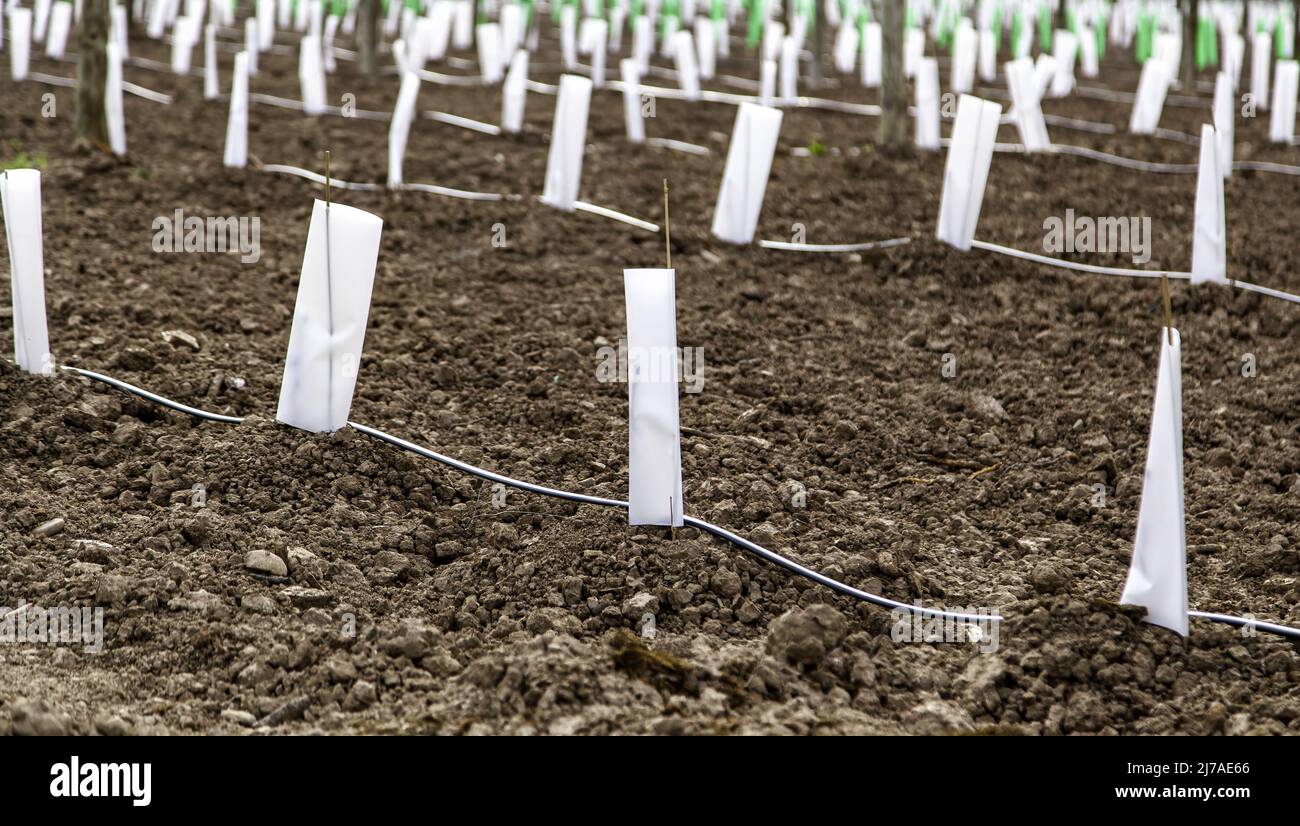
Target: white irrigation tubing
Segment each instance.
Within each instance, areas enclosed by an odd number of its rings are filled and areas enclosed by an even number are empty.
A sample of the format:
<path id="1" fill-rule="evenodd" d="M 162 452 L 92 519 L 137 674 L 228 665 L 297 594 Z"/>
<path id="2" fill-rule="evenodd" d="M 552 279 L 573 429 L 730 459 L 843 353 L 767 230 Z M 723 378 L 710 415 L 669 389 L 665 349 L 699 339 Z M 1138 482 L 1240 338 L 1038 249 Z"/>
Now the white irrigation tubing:
<path id="1" fill-rule="evenodd" d="M 994 143 L 994 151 L 1000 153 L 1048 155 L 1053 154 L 1074 156 L 1135 170 L 1166 174 L 1195 174 L 1198 170 L 1198 164 L 1173 164 L 1143 161 L 1115 155 L 1086 147 L 1066 144 L 1054 144 L 1048 149 L 1035 153 L 1029 153 L 1023 144 L 1011 143 Z M 1233 170 L 1248 170 L 1281 174 L 1300 175 L 1300 167 L 1260 161 L 1238 161 L 1233 164 Z M 940 145 L 944 147 L 950 146 L 951 138 L 940 138 Z"/>
<path id="2" fill-rule="evenodd" d="M 1044 113 L 1043 117 L 1046 124 L 1080 131 L 1090 132 L 1098 134 L 1115 134 L 1117 130 L 1113 124 L 1108 123 L 1087 121 L 1069 117 Z"/>
<path id="3" fill-rule="evenodd" d="M 439 111 L 423 111 L 422 116 L 428 119 L 474 131 L 499 137 L 501 131 L 500 127 L 492 124 Z"/>
<path id="4" fill-rule="evenodd" d="M 421 183 L 404 183 L 394 189 L 399 191 L 407 190 L 431 193 L 464 200 L 485 201 L 520 200 L 519 196 L 474 192 Z M 658 225 L 611 209 L 576 200 L 574 206 L 576 210 L 618 221 L 656 234 L 660 229 Z M 319 173 L 293 166 L 280 164 L 261 164 L 254 167 L 262 171 L 296 176 L 320 185 L 326 184 L 326 177 Z M 369 182 L 350 182 L 330 177 L 329 182 L 330 186 L 348 190 L 375 192 L 390 189 L 384 184 Z"/>
<path id="5" fill-rule="evenodd" d="M 555 96 L 558 92 L 558 86 L 530 79 L 526 83 L 526 88 L 528 91 L 540 94 Z"/>
<path id="6" fill-rule="evenodd" d="M 647 137 L 645 141 L 646 145 L 701 156 L 711 156 L 711 151 L 708 147 L 677 140 L 663 138 Z"/>
<path id="7" fill-rule="evenodd" d="M 132 67 L 169 75 L 176 74 L 169 63 L 165 63 L 147 58 L 136 56 L 126 58 L 126 64 Z M 201 68 L 197 69 L 192 68 L 182 75 L 201 77 L 203 72 Z M 171 37 L 165 39 L 170 42 Z"/>
<path id="8" fill-rule="evenodd" d="M 474 192 L 439 186 L 434 184 L 416 183 L 403 183 L 399 188 L 403 190 L 410 190 L 435 194 L 466 200 L 485 201 L 520 200 L 519 196 Z"/>
<path id="9" fill-rule="evenodd" d="M 1082 97 L 1085 97 L 1119 103 L 1132 104 L 1136 97 L 1136 93 L 1116 91 L 1099 87 L 1076 85 L 1074 92 Z M 1183 95 L 1168 95 L 1165 99 L 1165 103 L 1170 105 L 1188 108 L 1209 108 L 1213 102 L 1209 99 Z"/>
<path id="10" fill-rule="evenodd" d="M 1143 161 L 1110 154 L 1089 148 L 1065 144 L 1053 144 L 1048 152 L 1057 154 L 1081 157 L 1121 167 L 1147 172 L 1174 174 L 1195 174 L 1198 169 L 1198 164 L 1173 164 Z"/>
<path id="11" fill-rule="evenodd" d="M 1190 145 L 1199 146 L 1200 142 L 1199 136 L 1193 135 L 1176 130 L 1158 127 L 1156 127 L 1152 133 L 1153 137 L 1161 139 L 1184 143 Z"/>
<path id="12" fill-rule="evenodd" d="M 684 524 L 714 535 L 800 576 L 844 595 L 882 607 L 904 611 L 924 617 L 976 624 L 1003 621 L 1001 616 L 959 613 L 911 605 L 860 590 L 824 575 L 722 528 L 687 515 L 683 520 Z M 623 509 L 628 509 L 628 502 L 555 489 L 507 477 L 446 456 L 371 427 L 350 421 L 348 425 L 358 432 L 468 474 L 525 491 L 579 503 Z M 105 375 L 75 367 L 63 365 L 62 369 L 180 412 L 202 419 L 224 423 L 237 424 L 243 421 L 242 417 L 212 413 L 182 404 Z"/>
<path id="13" fill-rule="evenodd" d="M 393 189 L 400 190 L 411 190 L 431 193 L 465 200 L 484 201 L 497 201 L 506 200 L 508 196 L 495 193 L 485 193 L 468 191 L 428 184 L 412 183 L 404 183 Z M 262 171 L 300 177 L 321 185 L 326 183 L 325 176 L 312 171 L 288 165 L 278 164 L 261 164 L 254 167 Z M 370 182 L 350 182 L 331 177 L 329 181 L 329 186 L 347 190 L 364 191 L 384 191 L 389 189 L 388 185 Z"/>
<path id="14" fill-rule="evenodd" d="M 481 75 L 465 76 L 444 74 L 422 69 L 415 72 L 421 80 L 440 85 L 463 86 L 488 86 Z M 393 73 L 397 73 L 394 67 Z"/>
<path id="15" fill-rule="evenodd" d="M 498 137 L 502 133 L 499 126 L 443 112 L 430 110 L 420 113 L 423 118 Z M 386 122 L 391 120 L 391 113 L 382 111 L 355 109 L 351 115 L 344 115 L 342 107 L 334 106 L 326 106 L 323 113 L 350 119 L 354 118 Z M 279 97 L 262 93 L 250 93 L 249 101 L 295 111 L 302 111 L 303 105 L 301 101 Z"/>
<path id="16" fill-rule="evenodd" d="M 1180 271 L 1147 270 L 1101 266 L 1079 263 L 1020 250 L 974 239 L 971 246 L 985 251 L 1017 258 L 1048 266 L 1097 274 L 1127 277 L 1156 278 L 1163 276 L 1179 280 L 1190 280 L 1192 273 Z M 1247 282 L 1230 280 L 1230 285 L 1243 290 L 1257 293 L 1293 303 L 1300 304 L 1300 296 Z"/>
<path id="17" fill-rule="evenodd" d="M 911 242 L 911 237 L 901 237 L 877 242 L 838 244 L 817 244 L 799 243 L 768 240 L 760 240 L 759 245 L 763 248 L 786 251 L 834 253 L 841 253 L 873 250 L 905 245 Z"/>
<path id="18" fill-rule="evenodd" d="M 1233 170 L 1247 170 L 1292 175 L 1300 175 L 1300 167 L 1293 166 L 1261 161 L 1238 161 L 1233 164 Z"/>
<path id="19" fill-rule="evenodd" d="M 984 615 L 953 612 L 907 604 L 855 588 L 818 572 L 720 527 L 686 515 L 682 523 L 722 539 L 788 571 L 843 595 L 881 607 L 902 611 L 922 617 L 974 624 L 1004 621 L 1000 615 Z M 348 425 L 362 434 L 476 477 L 524 491 L 583 504 L 628 509 L 627 501 L 570 492 L 518 480 L 463 462 L 368 426 L 349 420 Z M 111 377 L 77 367 L 62 366 L 62 369 L 191 416 L 216 422 L 238 424 L 244 418 L 204 411 L 166 398 Z M 1237 627 L 1258 630 L 1293 639 L 1300 639 L 1300 629 L 1254 619 L 1216 613 L 1189 611 L 1187 616 Z"/>
<path id="20" fill-rule="evenodd" d="M 576 210 L 600 216 L 624 223 L 657 234 L 660 230 L 659 225 L 621 213 L 611 209 L 580 201 L 575 201 L 573 206 Z"/>
<path id="21" fill-rule="evenodd" d="M 168 95 L 124 81 L 122 85 L 123 91 L 160 104 L 168 105 L 172 104 L 172 98 Z M 68 78 L 33 71 L 28 73 L 26 80 L 60 87 L 71 88 L 76 87 L 76 79 Z"/>

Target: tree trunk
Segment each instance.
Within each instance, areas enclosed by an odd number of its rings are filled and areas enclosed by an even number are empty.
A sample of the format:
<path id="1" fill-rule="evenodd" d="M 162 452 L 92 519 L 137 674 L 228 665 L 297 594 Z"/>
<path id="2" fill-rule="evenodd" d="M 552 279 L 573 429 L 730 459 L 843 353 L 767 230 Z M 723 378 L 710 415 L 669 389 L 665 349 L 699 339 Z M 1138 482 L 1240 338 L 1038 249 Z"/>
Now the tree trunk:
<path id="1" fill-rule="evenodd" d="M 375 76 L 378 72 L 378 44 L 380 27 L 379 20 L 380 4 L 379 0 L 359 0 L 356 15 L 356 35 L 362 75 Z"/>
<path id="2" fill-rule="evenodd" d="M 1183 4 L 1185 12 L 1183 30 L 1183 38 L 1181 64 L 1181 83 L 1186 90 L 1194 90 L 1196 71 L 1196 39 L 1198 31 L 1199 0 L 1184 0 Z"/>
<path id="3" fill-rule="evenodd" d="M 898 150 L 905 149 L 910 145 L 909 130 L 907 86 L 903 69 L 905 8 L 906 0 L 882 0 L 882 63 L 881 112 L 878 142 L 882 148 Z"/>
<path id="4" fill-rule="evenodd" d="M 83 0 L 81 17 L 78 26 L 78 52 L 75 119 L 75 145 L 79 148 L 95 148 L 106 152 L 110 151 L 105 105 L 107 59 L 106 51 L 109 23 L 109 0 Z"/>

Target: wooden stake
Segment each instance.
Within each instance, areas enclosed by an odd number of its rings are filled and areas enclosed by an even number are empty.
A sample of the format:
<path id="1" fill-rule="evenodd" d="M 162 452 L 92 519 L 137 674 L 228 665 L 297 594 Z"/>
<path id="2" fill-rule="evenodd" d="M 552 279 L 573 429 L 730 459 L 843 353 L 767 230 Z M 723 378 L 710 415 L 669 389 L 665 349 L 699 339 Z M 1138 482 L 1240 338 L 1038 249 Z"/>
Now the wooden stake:
<path id="1" fill-rule="evenodd" d="M 666 177 L 663 181 L 664 205 L 664 232 L 665 238 L 666 268 L 671 269 L 670 223 L 669 214 L 669 187 Z"/>
<path id="2" fill-rule="evenodd" d="M 1172 331 L 1172 316 L 1170 292 L 1167 274 L 1163 272 L 1160 276 L 1163 302 L 1164 324 L 1166 329 L 1167 339 L 1170 346 L 1173 346 Z"/>

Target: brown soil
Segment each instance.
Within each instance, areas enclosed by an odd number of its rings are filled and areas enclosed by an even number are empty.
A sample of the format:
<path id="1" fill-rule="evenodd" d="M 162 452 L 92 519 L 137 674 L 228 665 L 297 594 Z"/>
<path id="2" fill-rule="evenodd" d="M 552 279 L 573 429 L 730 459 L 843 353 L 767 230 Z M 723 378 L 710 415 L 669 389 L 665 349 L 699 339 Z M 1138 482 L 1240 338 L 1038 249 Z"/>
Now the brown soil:
<path id="1" fill-rule="evenodd" d="M 628 529 L 623 513 L 514 493 L 494 508 L 492 486 L 347 431 L 318 437 L 275 425 L 274 411 L 311 202 L 320 191 L 304 180 L 221 167 L 227 105 L 201 100 L 201 81 L 128 68 L 127 79 L 176 96 L 170 107 L 127 96 L 128 160 L 72 153 L 72 91 L 27 83 L 0 86 L 0 119 L 9 154 L 42 152 L 50 344 L 59 362 L 101 371 L 197 407 L 249 416 L 242 426 L 200 423 L 69 375 L 44 380 L 0 363 L 0 605 L 105 605 L 106 651 L 0 645 L 0 731 L 163 732 L 917 733 L 963 731 L 1046 733 L 1300 732 L 1300 658 L 1288 642 L 1197 622 L 1185 641 L 1118 606 L 1135 526 L 1156 368 L 1159 292 L 1154 282 L 1068 274 L 934 242 L 943 154 L 888 157 L 874 150 L 875 119 L 815 110 L 787 111 L 758 235 L 785 240 L 801 222 L 811 243 L 913 237 L 911 245 L 869 255 L 803 255 L 724 245 L 707 233 L 734 111 L 730 106 L 661 101 L 648 133 L 710 146 L 710 158 L 627 145 L 618 93 L 595 96 L 582 187 L 584 200 L 658 221 L 661 178 L 671 179 L 680 344 L 704 348 L 705 392 L 681 397 L 686 509 L 849 583 L 906 602 L 997 608 L 1007 619 L 995 654 L 968 644 L 893 643 L 890 613 L 843 598 L 696 532 Z M 662 262 L 662 236 L 538 205 L 554 98 L 529 95 L 526 134 L 499 139 L 424 120 L 410 134 L 406 180 L 526 197 L 486 204 L 421 194 L 335 193 L 336 199 L 382 215 L 386 225 L 352 419 L 530 482 L 621 499 L 626 480 L 626 388 L 596 381 L 597 348 L 624 335 L 621 268 Z M 1192 607 L 1300 625 L 1297 427 L 1300 379 L 1293 344 L 1300 308 L 1234 291 L 1174 284 L 1173 311 L 1182 333 L 1189 581 Z M 1189 267 L 1195 175 L 1141 174 L 1077 158 L 996 156 L 978 238 L 1038 251 L 1048 215 L 1151 216 L 1155 267 Z M 1231 275 L 1299 292 L 1293 221 L 1300 177 L 1240 172 L 1226 185 Z M 250 151 L 264 161 L 320 169 L 325 148 L 342 180 L 383 181 L 387 124 L 253 106 Z M 151 221 L 181 208 L 190 216 L 261 216 L 262 257 L 153 253 Z M 1052 128 L 1053 139 L 1149 160 L 1195 163 L 1195 146 L 1123 135 L 1128 106 L 1075 98 L 1047 103 L 1047 111 L 1121 126 L 1113 137 Z M 498 122 L 497 91 L 424 85 L 418 106 Z M 391 110 L 397 79 L 363 80 L 343 61 L 328 94 L 354 93 L 360 109 Z M 1295 149 L 1269 147 L 1263 117 L 1238 121 L 1237 158 L 1300 163 Z M 253 90 L 296 99 L 296 57 L 266 56 Z M 288 580 L 251 577 L 243 558 L 261 548 L 292 562 Z M 1194 134 L 1210 114 L 1167 105 L 1161 126 Z M 1103 75 L 1110 88 L 1132 91 L 1137 71 L 1113 53 Z M 823 96 L 873 101 L 852 82 Z M 197 337 L 198 352 L 161 336 L 176 329 Z M 74 67 L 38 59 L 33 68 L 70 77 Z M 832 151 L 807 158 L 791 153 L 816 141 Z M 67 526 L 51 537 L 33 531 L 58 516 Z M 56 94 L 58 117 L 40 115 L 45 92 Z M 167 59 L 139 36 L 132 53 Z M 655 615 L 655 638 L 640 638 L 645 612 Z M 945 353 L 956 355 L 957 377 L 940 374 Z M 1240 375 L 1246 353 L 1259 365 L 1255 378 Z M 192 507 L 192 486 L 206 488 L 206 507 Z M 504 224 L 508 245 L 493 247 L 494 224 Z M 752 76 L 749 60 L 722 69 Z"/>

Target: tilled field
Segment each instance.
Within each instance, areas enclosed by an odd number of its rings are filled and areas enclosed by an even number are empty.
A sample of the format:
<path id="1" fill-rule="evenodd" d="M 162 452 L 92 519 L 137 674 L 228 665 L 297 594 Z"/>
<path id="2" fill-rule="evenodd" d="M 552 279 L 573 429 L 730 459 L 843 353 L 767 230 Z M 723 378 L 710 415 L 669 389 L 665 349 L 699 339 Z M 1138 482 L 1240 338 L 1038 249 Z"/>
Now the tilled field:
<path id="1" fill-rule="evenodd" d="M 40 379 L 0 361 L 0 605 L 103 605 L 105 648 L 0 645 L 0 732 L 367 733 L 1295 733 L 1300 731 L 1300 658 L 1288 642 L 1196 621 L 1186 641 L 1116 605 L 1131 555 L 1155 379 L 1161 300 L 1156 282 L 1066 273 L 933 241 L 944 155 L 875 152 L 876 119 L 804 108 L 787 111 L 758 236 L 788 241 L 799 223 L 813 244 L 913 238 L 882 253 L 817 255 L 732 247 L 708 235 L 734 108 L 660 100 L 648 134 L 709 146 L 708 158 L 625 143 L 620 93 L 594 93 L 582 199 L 657 222 L 663 177 L 671 181 L 679 344 L 704 350 L 703 393 L 681 395 L 686 510 L 838 579 L 903 602 L 997 609 L 1006 619 L 995 645 L 894 643 L 891 613 L 838 596 L 693 530 L 629 529 L 624 513 L 509 492 L 348 431 L 318 437 L 275 424 L 274 412 L 312 201 L 322 190 L 301 179 L 221 166 L 227 104 L 202 101 L 200 80 L 128 68 L 126 79 L 176 96 L 169 106 L 127 96 L 128 159 L 72 153 L 73 93 L 31 82 L 0 85 L 5 161 L 41 156 L 50 343 L 58 362 L 100 371 L 201 409 L 248 416 L 241 426 L 200 422 L 67 374 Z M 530 94 L 524 134 L 497 138 L 422 119 L 408 141 L 406 180 L 523 197 L 496 203 L 336 190 L 332 196 L 386 221 L 352 419 L 515 478 L 617 499 L 626 496 L 626 386 L 597 381 L 600 349 L 624 336 L 622 268 L 662 265 L 663 236 L 539 204 L 554 97 Z M 1300 624 L 1299 367 L 1293 353 L 1300 308 L 1245 293 L 1174 283 L 1173 311 L 1182 335 L 1189 580 L 1192 608 Z M 1144 174 L 1079 158 L 996 155 L 977 238 L 1040 252 L 1047 216 L 1150 216 L 1154 268 L 1188 268 L 1196 175 Z M 1230 276 L 1300 292 L 1292 219 L 1300 177 L 1242 171 L 1227 183 Z M 249 151 L 261 161 L 321 169 L 326 148 L 342 180 L 383 181 L 387 124 L 252 105 Z M 1119 126 L 1114 136 L 1049 127 L 1054 140 L 1146 160 L 1195 164 L 1196 146 L 1126 135 L 1128 105 L 1076 97 L 1044 104 L 1047 112 Z M 261 255 L 154 253 L 152 220 L 180 209 L 188 216 L 260 216 Z M 499 122 L 499 91 L 424 84 L 417 107 Z M 392 110 L 397 77 L 366 80 L 341 61 L 329 102 L 351 93 L 362 110 Z M 1295 149 L 1268 146 L 1264 117 L 1237 120 L 1237 160 L 1300 161 Z M 252 91 L 297 99 L 296 56 L 264 55 Z M 1209 118 L 1209 94 L 1202 109 L 1167 105 L 1160 126 L 1192 134 Z M 1098 85 L 1132 92 L 1138 74 L 1126 56 L 1109 57 Z M 249 571 L 250 551 L 279 556 L 288 576 Z M 873 103 L 852 80 L 817 95 Z M 557 50 L 545 48 L 532 77 L 554 83 Z M 71 77 L 74 66 L 39 59 L 33 69 Z M 752 60 L 735 59 L 719 71 L 753 78 Z M 57 117 L 42 117 L 43 93 L 56 94 Z M 166 60 L 139 37 L 132 53 Z M 1129 266 L 1125 257 L 1087 256 L 1087 262 Z"/>

